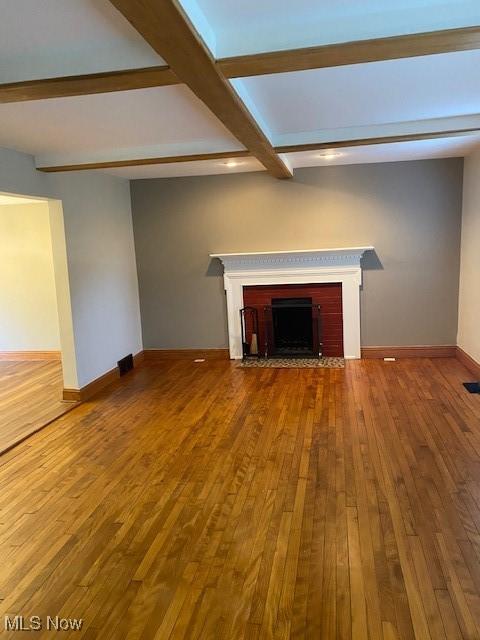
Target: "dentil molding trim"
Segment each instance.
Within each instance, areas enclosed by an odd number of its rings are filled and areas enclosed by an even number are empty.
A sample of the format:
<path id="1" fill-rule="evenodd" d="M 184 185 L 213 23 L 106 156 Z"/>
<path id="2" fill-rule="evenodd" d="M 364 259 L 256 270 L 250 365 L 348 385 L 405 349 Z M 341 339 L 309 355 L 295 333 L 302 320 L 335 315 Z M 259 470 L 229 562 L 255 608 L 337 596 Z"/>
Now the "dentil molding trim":
<path id="1" fill-rule="evenodd" d="M 210 258 L 217 258 L 222 261 L 226 273 L 230 271 L 267 267 L 272 268 L 297 267 L 332 266 L 360 266 L 360 260 L 364 253 L 375 248 L 371 246 L 359 247 L 293 251 L 265 252 L 210 254 Z"/>

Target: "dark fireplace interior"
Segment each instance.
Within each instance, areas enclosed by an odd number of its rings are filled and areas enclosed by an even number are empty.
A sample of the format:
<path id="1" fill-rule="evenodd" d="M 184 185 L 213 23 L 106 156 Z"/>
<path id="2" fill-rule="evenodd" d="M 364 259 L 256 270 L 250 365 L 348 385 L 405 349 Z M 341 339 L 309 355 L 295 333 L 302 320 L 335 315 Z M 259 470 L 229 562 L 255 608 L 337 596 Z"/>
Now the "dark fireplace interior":
<path id="1" fill-rule="evenodd" d="M 312 298 L 273 298 L 271 307 L 273 328 L 274 355 L 282 357 L 301 357 L 314 355 L 312 317 Z"/>

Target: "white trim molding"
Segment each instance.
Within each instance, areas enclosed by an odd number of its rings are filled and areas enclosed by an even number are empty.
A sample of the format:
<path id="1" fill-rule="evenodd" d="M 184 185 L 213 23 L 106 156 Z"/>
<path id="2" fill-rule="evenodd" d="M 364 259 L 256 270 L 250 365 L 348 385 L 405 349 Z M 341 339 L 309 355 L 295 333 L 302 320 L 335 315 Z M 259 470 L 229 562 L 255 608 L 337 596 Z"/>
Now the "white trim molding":
<path id="1" fill-rule="evenodd" d="M 373 250 L 373 246 L 292 251 L 247 253 L 210 254 L 210 258 L 219 258 L 224 266 L 224 280 L 227 302 L 229 349 L 231 359 L 240 359 L 242 355 L 240 311 L 243 306 L 243 287 L 254 285 L 305 284 L 342 283 L 344 355 L 345 359 L 357 359 L 361 357 L 360 334 L 360 287 L 362 282 L 361 259 L 365 252 Z"/>

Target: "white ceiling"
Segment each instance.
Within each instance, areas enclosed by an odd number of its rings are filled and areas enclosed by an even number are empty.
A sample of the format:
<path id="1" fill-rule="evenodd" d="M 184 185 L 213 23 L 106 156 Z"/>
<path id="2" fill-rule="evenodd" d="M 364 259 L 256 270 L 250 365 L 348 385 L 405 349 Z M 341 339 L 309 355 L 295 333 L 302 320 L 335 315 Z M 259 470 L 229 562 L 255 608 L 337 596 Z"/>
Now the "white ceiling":
<path id="1" fill-rule="evenodd" d="M 316 151 L 289 153 L 283 154 L 292 168 L 401 161 L 448 157 L 461 157 L 468 154 L 480 145 L 480 132 L 479 134 L 437 139 L 373 145 Z M 229 160 L 214 160 L 120 168 L 104 170 L 109 174 L 133 180 L 142 179 L 208 175 L 260 171 L 265 169 L 255 158 L 233 158 Z"/>
<path id="2" fill-rule="evenodd" d="M 352 127 L 359 127 L 404 121 L 413 121 L 480 113 L 480 50 L 446 54 L 395 60 L 246 78 L 232 83 L 243 85 L 264 121 L 268 123 L 272 140 L 276 144 L 282 144 L 281 135 L 286 134 Z"/>
<path id="3" fill-rule="evenodd" d="M 66 98 L 16 103 L 0 104 L 0 145 L 37 155 L 37 165 L 64 164 L 73 161 L 94 161 L 192 153 L 208 151 L 244 149 L 187 87 L 179 85 L 167 87 Z"/>
<path id="4" fill-rule="evenodd" d="M 131 179 L 140 179 L 191 176 L 198 176 L 246 172 L 264 171 L 264 167 L 253 157 L 188 162 L 132 167 L 115 168 L 106 170 L 107 173 L 121 177 Z"/>
<path id="5" fill-rule="evenodd" d="M 107 0 L 0 0 L 0 83 L 13 82 L 31 79 L 151 66 L 165 63 Z"/>
<path id="6" fill-rule="evenodd" d="M 421 159 L 448 157 L 461 157 L 468 154 L 480 145 L 480 134 L 445 138 L 374 145 L 359 147 L 350 147 L 320 151 L 299 152 L 286 154 L 292 167 L 296 168 L 312 166 L 320 166 L 371 163 L 414 160 Z"/>
<path id="7" fill-rule="evenodd" d="M 231 82 L 261 128 L 275 145 L 372 137 L 480 126 L 480 51 L 472 51 L 240 79 Z M 178 86 L 0 105 L 0 145 L 33 154 L 39 166 L 239 150 L 244 148 L 185 86 Z M 261 0 L 180 0 L 189 17 L 216 57 L 404 33 L 480 24 L 480 0 Z M 164 63 L 107 0 L 0 0 L 0 83 L 30 79 L 155 65 Z M 366 162 L 469 153 L 477 138 L 433 141 L 404 145 L 366 146 L 344 151 L 334 162 Z M 245 159 L 230 169 L 221 160 L 119 169 L 110 172 L 128 178 L 195 175 L 263 169 L 254 159 Z M 307 166 L 326 162 L 316 154 L 287 155 L 293 166 Z"/>
<path id="8" fill-rule="evenodd" d="M 304 47 L 339 42 L 473 25 L 480 24 L 480 1 L 471 0 L 260 0 L 182 0 L 185 7 L 196 5 L 196 14 L 200 10 L 210 30 L 215 33 L 215 54 L 217 58 L 267 51 Z M 206 35 L 207 44 L 213 39 Z M 199 30 L 205 36 L 200 23 Z"/>

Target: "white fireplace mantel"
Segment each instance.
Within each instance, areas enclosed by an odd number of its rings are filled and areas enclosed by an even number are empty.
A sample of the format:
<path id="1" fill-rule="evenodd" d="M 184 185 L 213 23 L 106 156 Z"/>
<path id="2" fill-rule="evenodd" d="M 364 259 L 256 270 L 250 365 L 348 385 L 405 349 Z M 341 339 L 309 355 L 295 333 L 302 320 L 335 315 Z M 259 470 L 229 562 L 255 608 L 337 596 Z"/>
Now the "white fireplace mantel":
<path id="1" fill-rule="evenodd" d="M 372 246 L 292 251 L 245 253 L 210 254 L 210 258 L 219 258 L 224 266 L 224 281 L 226 293 L 230 357 L 235 360 L 242 357 L 240 310 L 243 306 L 243 286 L 256 285 L 342 283 L 344 350 L 345 359 L 353 359 L 360 358 L 360 288 L 362 280 L 361 259 L 365 252 L 373 250 Z"/>

